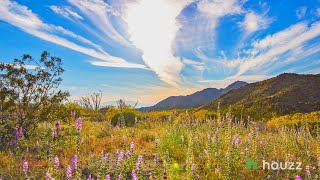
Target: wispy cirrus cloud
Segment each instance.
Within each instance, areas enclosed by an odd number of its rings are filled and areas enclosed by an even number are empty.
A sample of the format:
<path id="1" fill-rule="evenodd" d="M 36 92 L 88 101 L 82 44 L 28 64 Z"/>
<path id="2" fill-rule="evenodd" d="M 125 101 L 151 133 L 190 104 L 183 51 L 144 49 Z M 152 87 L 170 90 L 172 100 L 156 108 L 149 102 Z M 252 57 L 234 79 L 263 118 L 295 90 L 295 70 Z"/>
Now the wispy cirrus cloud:
<path id="1" fill-rule="evenodd" d="M 81 16 L 76 12 L 67 7 L 61 7 L 53 5 L 49 6 L 51 10 L 57 14 L 58 14 L 66 18 L 71 18 L 83 20 L 83 17 Z"/>
<path id="2" fill-rule="evenodd" d="M 228 77 L 222 80 L 201 80 L 197 82 L 204 83 L 208 83 L 210 86 L 218 88 L 224 88 L 231 84 L 232 83 L 236 81 L 244 81 L 248 83 L 256 82 L 257 81 L 261 81 L 269 78 L 271 77 L 263 74 L 258 74 L 256 75 L 246 75 L 235 77 Z"/>
<path id="3" fill-rule="evenodd" d="M 298 19 L 300 19 L 304 17 L 307 11 L 307 7 L 301 7 L 296 10 L 296 15 Z"/>
<path id="4" fill-rule="evenodd" d="M 245 12 L 242 7 L 244 1 L 234 0 L 203 0 L 201 1 L 195 1 L 196 7 L 196 12 L 191 16 L 180 16 L 179 20 L 182 25 L 177 35 L 176 41 L 176 45 L 179 49 L 192 51 L 205 50 L 214 50 L 214 42 L 216 38 L 216 33 L 215 31 L 221 18 L 226 16 L 237 15 L 241 14 Z"/>
<path id="5" fill-rule="evenodd" d="M 315 22 L 309 26 L 305 23 L 298 24 L 294 25 L 283 31 L 277 33 L 254 43 L 257 48 L 260 45 L 262 45 L 263 49 L 260 49 L 258 55 L 253 57 L 249 58 L 241 63 L 239 67 L 239 71 L 236 75 L 241 75 L 253 68 L 261 66 L 271 61 L 278 56 L 286 52 L 294 49 L 298 47 L 312 39 L 320 35 L 320 22 Z M 252 50 L 257 50 L 256 48 Z"/>
<path id="6" fill-rule="evenodd" d="M 239 23 L 241 27 L 243 27 L 247 33 L 251 33 L 256 31 L 259 30 L 266 29 L 272 21 L 272 19 L 256 13 L 251 11 L 251 12 L 245 14 L 245 18 L 244 21 Z"/>
<path id="7" fill-rule="evenodd" d="M 315 22 L 309 25 L 305 22 L 301 22 L 291 26 L 288 28 L 278 32 L 272 35 L 269 35 L 262 39 L 254 41 L 252 44 L 252 48 L 248 50 L 248 55 L 240 58 L 221 61 L 223 66 L 228 68 L 230 72 L 232 68 L 236 73 L 228 78 L 234 78 L 241 77 L 249 72 L 264 72 L 269 65 L 273 63 L 278 63 L 281 58 L 282 66 L 286 65 L 298 59 L 294 58 L 294 59 L 288 57 L 299 54 L 300 59 L 307 57 L 319 51 L 320 47 L 316 46 L 311 49 L 308 45 L 308 42 L 313 39 L 320 36 L 320 22 Z M 309 53 L 300 53 L 299 49 L 303 48 L 303 46 L 308 46 L 302 50 Z"/>
<path id="8" fill-rule="evenodd" d="M 114 63 L 121 64 L 122 68 L 127 66 L 130 67 L 134 66 L 138 67 L 145 68 L 145 66 L 132 63 L 128 62 L 121 58 L 111 56 L 106 52 L 102 50 L 102 47 L 98 45 L 83 37 L 63 28 L 63 27 L 45 23 L 35 14 L 27 7 L 19 4 L 17 2 L 8 0 L 2 0 L 0 3 L 0 19 L 12 25 L 17 27 L 25 32 L 42 39 L 65 47 L 71 49 L 98 59 L 103 60 Z M 56 35 L 60 33 L 61 34 L 67 35 L 75 40 L 90 46 L 90 47 L 83 46 L 69 40 Z"/>
<path id="9" fill-rule="evenodd" d="M 225 69 L 229 72 L 233 72 L 234 73 L 220 80 L 200 80 L 201 83 L 208 83 L 213 86 L 222 87 L 235 80 L 243 80 L 249 82 L 253 82 L 269 78 L 267 74 L 276 70 L 277 70 L 297 61 L 302 61 L 307 64 L 309 57 L 320 52 L 320 46 L 315 43 L 309 43 L 314 39 L 320 36 L 320 22 L 314 22 L 310 24 L 306 22 L 300 22 L 278 32 L 258 40 L 253 41 L 250 49 L 246 51 L 246 55 L 233 59 L 228 59 L 222 58 L 212 61 L 214 65 Z M 317 67 L 311 68 L 308 65 L 308 69 L 317 69 Z M 319 60 L 314 62 L 319 64 Z M 291 72 L 290 67 L 287 72 Z M 303 69 L 304 67 L 299 68 Z"/>
<path id="10" fill-rule="evenodd" d="M 182 62 L 186 65 L 190 65 L 192 66 L 199 71 L 204 71 L 205 69 L 205 63 L 201 62 L 194 61 L 189 59 L 183 59 L 183 60 Z"/>
<path id="11" fill-rule="evenodd" d="M 91 29 L 91 31 L 95 31 L 98 30 L 99 32 L 104 34 L 101 37 L 105 36 L 102 40 L 106 39 L 107 36 L 110 39 L 114 42 L 118 43 L 126 47 L 131 45 L 124 33 L 119 33 L 122 31 L 115 27 L 111 19 L 116 17 L 118 21 L 122 21 L 120 12 L 119 12 L 109 4 L 102 0 L 68 0 L 68 1 L 71 5 L 75 7 L 93 24 L 96 29 L 97 30 L 94 30 L 89 26 L 86 28 Z M 123 26 L 121 26 L 117 28 L 121 28 Z M 108 43 L 111 44 L 111 42 Z"/>

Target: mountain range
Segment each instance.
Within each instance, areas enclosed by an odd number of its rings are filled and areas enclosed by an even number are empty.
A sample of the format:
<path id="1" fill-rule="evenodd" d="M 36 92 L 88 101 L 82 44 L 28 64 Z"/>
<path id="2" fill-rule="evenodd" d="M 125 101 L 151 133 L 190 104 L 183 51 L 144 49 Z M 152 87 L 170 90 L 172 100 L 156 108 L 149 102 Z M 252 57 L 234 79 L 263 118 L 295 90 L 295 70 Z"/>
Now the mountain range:
<path id="1" fill-rule="evenodd" d="M 215 88 L 207 88 L 189 95 L 183 96 L 171 96 L 161 101 L 155 105 L 150 107 L 143 107 L 139 110 L 146 111 L 166 110 L 173 109 L 178 109 L 191 108 L 198 107 L 202 105 L 206 104 L 218 98 L 222 95 L 230 91 L 231 90 L 237 89 L 244 86 L 248 84 L 248 83 L 241 81 L 237 81 L 224 88 L 219 89 Z"/>
<path id="2" fill-rule="evenodd" d="M 231 107 L 234 114 L 252 115 L 257 119 L 269 118 L 278 115 L 289 114 L 299 112 L 308 112 L 315 111 L 320 109 L 320 75 L 302 75 L 289 73 L 285 73 L 267 80 L 249 84 L 243 87 L 228 92 L 211 102 L 199 108 L 202 109 L 214 110 L 218 108 L 218 104 L 220 104 L 220 108 L 226 111 Z"/>

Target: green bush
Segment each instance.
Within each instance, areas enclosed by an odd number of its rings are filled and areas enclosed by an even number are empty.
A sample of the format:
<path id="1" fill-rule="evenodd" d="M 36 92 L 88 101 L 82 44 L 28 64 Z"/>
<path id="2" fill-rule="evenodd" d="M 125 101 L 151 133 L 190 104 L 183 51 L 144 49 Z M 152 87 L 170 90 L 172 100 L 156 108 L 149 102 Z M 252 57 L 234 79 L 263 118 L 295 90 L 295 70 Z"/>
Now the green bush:
<path id="1" fill-rule="evenodd" d="M 117 113 L 112 117 L 111 122 L 112 125 L 115 126 L 118 124 L 122 125 L 124 124 L 125 126 L 132 127 L 135 123 L 135 119 L 138 118 L 138 113 L 137 113 L 133 111 L 127 111 L 125 112 L 124 112 L 120 113 L 122 112 Z"/>

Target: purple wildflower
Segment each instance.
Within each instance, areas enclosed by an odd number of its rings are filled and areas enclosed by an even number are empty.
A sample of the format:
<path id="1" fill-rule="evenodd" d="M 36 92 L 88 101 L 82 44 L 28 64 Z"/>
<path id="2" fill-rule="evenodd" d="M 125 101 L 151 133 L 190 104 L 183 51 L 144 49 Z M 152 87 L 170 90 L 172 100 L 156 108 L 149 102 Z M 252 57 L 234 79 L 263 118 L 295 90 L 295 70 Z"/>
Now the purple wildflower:
<path id="1" fill-rule="evenodd" d="M 91 173 L 87 179 L 88 180 L 93 180 L 92 176 L 91 178 Z"/>
<path id="2" fill-rule="evenodd" d="M 239 144 L 238 134 L 237 134 L 235 135 L 234 135 L 233 139 L 232 144 L 236 146 Z"/>
<path id="3" fill-rule="evenodd" d="M 262 147 L 263 143 L 261 140 L 259 143 Z"/>
<path id="4" fill-rule="evenodd" d="M 76 121 L 76 128 L 80 131 L 82 128 L 82 118 L 78 118 Z"/>
<path id="5" fill-rule="evenodd" d="M 130 151 L 126 151 L 125 154 L 125 156 L 129 156 L 130 155 Z"/>
<path id="6" fill-rule="evenodd" d="M 50 180 L 51 178 L 51 176 L 49 172 L 46 172 L 45 178 L 46 180 Z"/>
<path id="7" fill-rule="evenodd" d="M 54 161 L 54 167 L 57 168 L 60 166 L 60 162 L 58 156 L 55 156 Z"/>
<path id="8" fill-rule="evenodd" d="M 306 173 L 309 179 L 310 177 L 311 179 L 311 173 L 309 167 L 310 166 L 306 166 Z"/>
<path id="9" fill-rule="evenodd" d="M 197 169 L 196 168 L 195 164 L 192 164 L 191 169 L 193 172 Z"/>
<path id="10" fill-rule="evenodd" d="M 25 174 L 26 175 L 27 175 L 28 167 L 29 169 L 28 162 L 26 161 L 24 161 L 23 166 L 23 171 Z"/>
<path id="11" fill-rule="evenodd" d="M 118 176 L 118 180 L 121 180 L 122 179 L 122 175 L 121 172 Z"/>
<path id="12" fill-rule="evenodd" d="M 56 128 L 58 131 L 61 127 L 61 126 L 60 122 L 57 122 L 56 124 Z"/>
<path id="13" fill-rule="evenodd" d="M 124 154 L 123 151 L 121 151 L 118 156 L 118 161 L 119 163 L 122 162 Z"/>
<path id="14" fill-rule="evenodd" d="M 56 129 L 52 129 L 51 134 L 52 138 L 55 138 L 57 136 L 57 132 Z"/>
<path id="15" fill-rule="evenodd" d="M 138 180 L 138 178 L 134 170 L 132 170 L 132 180 Z"/>
<path id="16" fill-rule="evenodd" d="M 72 161 L 72 167 L 75 171 L 77 168 L 78 159 L 77 155 L 74 155 Z"/>
<path id="17" fill-rule="evenodd" d="M 153 161 L 156 166 L 158 163 L 158 154 L 155 154 L 154 159 Z"/>
<path id="18" fill-rule="evenodd" d="M 133 152 L 135 148 L 134 142 L 131 142 L 130 144 L 130 148 L 131 152 Z"/>
<path id="19" fill-rule="evenodd" d="M 23 135 L 23 128 L 21 126 L 19 129 L 19 137 L 22 137 Z"/>
<path id="20" fill-rule="evenodd" d="M 302 180 L 302 177 L 298 175 L 296 177 L 295 175 L 295 180 Z"/>
<path id="21" fill-rule="evenodd" d="M 142 159 L 143 157 L 144 156 L 140 155 L 139 154 L 138 159 L 136 163 L 136 169 L 139 170 L 142 163 Z"/>
<path id="22" fill-rule="evenodd" d="M 102 158 L 102 160 L 107 161 L 109 156 L 108 154 L 104 154 Z"/>
<path id="23" fill-rule="evenodd" d="M 16 129 L 15 132 L 15 137 L 17 141 L 19 138 L 20 138 L 18 129 Z"/>
<path id="24" fill-rule="evenodd" d="M 76 115 L 76 111 L 71 111 L 70 116 L 74 118 Z"/>
<path id="25" fill-rule="evenodd" d="M 318 165 L 320 168 L 320 157 L 318 157 Z"/>
<path id="26" fill-rule="evenodd" d="M 37 139 L 36 143 L 36 147 L 40 146 L 39 145 L 39 141 Z"/>
<path id="27" fill-rule="evenodd" d="M 110 180 L 110 175 L 109 174 L 107 175 L 106 176 L 105 180 Z"/>
<path id="28" fill-rule="evenodd" d="M 81 143 L 85 142 L 84 141 L 84 137 L 81 137 Z"/>
<path id="29" fill-rule="evenodd" d="M 66 173 L 67 179 L 71 179 L 72 175 L 72 170 L 69 164 L 66 171 Z"/>

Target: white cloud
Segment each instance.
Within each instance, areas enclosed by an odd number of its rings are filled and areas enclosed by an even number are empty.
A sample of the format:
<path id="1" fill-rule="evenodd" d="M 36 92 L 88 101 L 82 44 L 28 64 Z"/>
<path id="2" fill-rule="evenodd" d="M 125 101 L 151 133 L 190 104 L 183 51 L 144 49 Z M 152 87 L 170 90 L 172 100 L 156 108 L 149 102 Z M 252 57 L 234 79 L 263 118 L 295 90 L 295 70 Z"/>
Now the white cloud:
<path id="1" fill-rule="evenodd" d="M 188 59 L 183 59 L 183 60 L 182 62 L 187 65 L 191 65 L 192 66 L 199 71 L 204 71 L 205 69 L 205 64 L 202 62 L 198 62 Z"/>
<path id="2" fill-rule="evenodd" d="M 266 75 L 260 74 L 261 75 L 257 74 L 258 75 L 250 75 L 234 77 L 228 77 L 224 79 L 220 80 L 202 80 L 197 82 L 205 83 L 209 83 L 211 87 L 220 88 L 224 88 L 231 84 L 232 83 L 236 81 L 244 81 L 248 83 L 251 83 L 264 80 L 269 78 L 271 77 Z"/>
<path id="3" fill-rule="evenodd" d="M 257 14 L 254 12 L 250 12 L 246 14 L 245 17 L 244 21 L 240 23 L 240 27 L 241 26 L 245 29 L 247 33 L 251 33 L 257 31 L 257 30 L 266 29 L 271 22 L 272 20 L 261 15 Z"/>
<path id="4" fill-rule="evenodd" d="M 303 18 L 305 15 L 307 11 L 307 7 L 301 7 L 296 10 L 296 15 L 298 18 L 299 19 Z"/>
<path id="5" fill-rule="evenodd" d="M 218 25 L 219 21 L 222 17 L 227 16 L 236 15 L 245 13 L 242 6 L 246 1 L 232 0 L 203 0 L 199 1 L 196 1 L 197 7 L 195 14 L 191 16 L 179 16 L 179 20 L 182 25 L 177 35 L 176 41 L 176 48 L 182 51 L 194 51 L 195 54 L 198 51 L 215 51 L 215 45 L 216 33 L 215 31 Z"/>
<path id="6" fill-rule="evenodd" d="M 33 70 L 38 69 L 45 69 L 43 67 L 32 65 L 25 64 L 21 64 L 19 65 L 14 65 L 14 69 L 15 68 L 19 68 L 23 67 L 27 69 Z M 13 65 L 14 64 L 7 64 L 9 65 Z"/>
<path id="7" fill-rule="evenodd" d="M 294 25 L 283 31 L 279 32 L 260 41 L 254 43 L 254 47 L 258 47 L 259 54 L 255 56 L 246 58 L 242 58 L 239 67 L 239 72 L 234 76 L 239 76 L 245 73 L 249 70 L 255 68 L 260 67 L 277 59 L 277 57 L 286 52 L 293 50 L 314 38 L 320 36 L 320 22 L 315 22 L 309 27 L 306 23 L 301 23 Z"/>
<path id="8" fill-rule="evenodd" d="M 115 42 L 125 46 L 130 46 L 130 43 L 114 26 L 111 19 L 113 17 L 117 17 L 119 21 L 121 20 L 120 13 L 113 8 L 108 4 L 102 0 L 68 0 L 68 2 L 79 9 L 82 13 L 84 15 L 94 24 L 95 28 L 97 28 L 103 35 L 108 37 Z M 90 30 L 90 27 L 86 27 L 89 28 Z"/>
<path id="9" fill-rule="evenodd" d="M 200 12 L 207 14 L 216 18 L 218 18 L 226 15 L 239 14 L 243 12 L 241 5 L 238 0 L 203 0 L 198 3 L 198 8 Z"/>
<path id="10" fill-rule="evenodd" d="M 29 9 L 25 6 L 23 6 L 13 1 L 7 0 L 2 0 L 0 3 L 0 19 L 15 26 L 19 28 L 25 32 L 42 39 L 65 47 L 96 58 L 99 59 L 108 61 L 108 62 L 128 64 L 126 60 L 116 57 L 111 56 L 107 53 L 103 51 L 101 47 L 86 39 L 78 35 L 74 34 L 74 33 L 59 26 L 56 26 L 44 23 L 40 18 Z M 78 40 L 89 45 L 93 46 L 95 48 L 90 48 L 83 46 L 77 44 L 59 36 L 54 34 L 61 33 Z M 95 50 L 96 47 L 99 51 Z M 139 66 L 144 66 L 142 65 L 136 65 Z"/>
<path id="11" fill-rule="evenodd" d="M 125 21 L 127 22 L 130 38 L 134 45 L 142 51 L 143 55 L 143 59 L 147 66 L 158 75 L 161 80 L 169 84 L 176 86 L 180 81 L 180 72 L 183 66 L 183 64 L 179 58 L 175 57 L 172 47 L 178 30 L 180 26 L 176 19 L 188 2 L 188 1 L 155 0 L 154 1 L 146 0 L 140 0 L 136 2 L 127 4 L 127 8 L 124 17 Z"/>
<path id="12" fill-rule="evenodd" d="M 120 63 L 116 62 L 98 61 L 90 61 L 91 64 L 97 66 L 115 67 L 122 68 L 137 68 L 149 70 L 148 69 L 145 65 L 136 64 L 134 63 L 124 62 Z"/>
<path id="13" fill-rule="evenodd" d="M 268 48 L 281 45 L 286 44 L 294 38 L 300 35 L 306 31 L 308 30 L 307 24 L 305 23 L 300 23 L 293 25 L 286 29 L 275 34 L 266 36 L 264 39 L 260 40 L 257 41 L 257 40 L 252 43 L 252 46 L 257 50 L 267 49 Z"/>
<path id="14" fill-rule="evenodd" d="M 51 6 L 49 6 L 51 10 L 57 14 L 58 14 L 66 18 L 73 18 L 83 20 L 83 17 L 78 14 L 78 13 L 71 10 L 70 8 L 66 7 L 61 7 L 53 5 Z"/>

